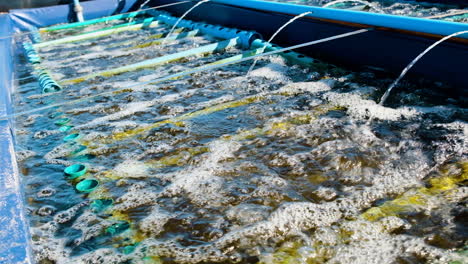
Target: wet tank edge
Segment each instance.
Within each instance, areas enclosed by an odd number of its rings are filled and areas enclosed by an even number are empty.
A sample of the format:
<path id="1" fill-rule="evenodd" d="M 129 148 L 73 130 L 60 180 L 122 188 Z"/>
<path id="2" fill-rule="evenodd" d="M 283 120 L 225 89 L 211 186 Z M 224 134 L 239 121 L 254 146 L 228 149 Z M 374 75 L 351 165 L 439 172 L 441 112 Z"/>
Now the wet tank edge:
<path id="1" fill-rule="evenodd" d="M 12 130 L 12 122 L 4 120 L 0 122 L 0 187 L 1 191 L 0 206 L 0 224 L 2 227 L 0 234 L 0 246 L 2 250 L 0 254 L 0 262 L 7 263 L 31 263 L 31 250 L 29 240 L 28 224 L 24 214 L 24 199 L 18 174 L 18 169 L 14 149 L 14 138 Z M 0 115 L 5 115 L 11 112 L 11 94 L 13 90 L 13 77 L 12 44 L 9 39 L 0 39 L 0 74 Z M 5 14 L 0 14 L 0 37 L 7 36 L 12 33 L 11 21 L 9 16 Z"/>
<path id="2" fill-rule="evenodd" d="M 0 225 L 2 229 L 0 233 L 0 263 L 14 264 L 19 263 L 33 263 L 30 239 L 29 224 L 25 217 L 25 200 L 19 176 L 14 146 L 15 141 L 12 121 L 0 120 L 0 186 L 1 190 L 0 201 Z M 0 13 L 0 60 L 0 116 L 12 113 L 11 95 L 15 89 L 13 66 L 15 56 L 14 41 L 7 36 L 36 27 L 48 26 L 53 24 L 66 23 L 68 18 L 67 6 L 52 6 L 39 8 L 10 10 L 10 13 Z M 115 6 L 109 6 L 110 2 L 106 1 L 93 1 L 81 3 L 85 9 L 85 19 L 90 19 L 105 16 L 114 10 Z M 122 12 L 130 9 L 136 0 L 129 0 Z M 53 17 L 47 16 L 51 13 L 58 14 Z"/>
<path id="3" fill-rule="evenodd" d="M 12 152 L 9 153 L 12 155 L 14 155 L 14 153 Z M 14 159 L 15 160 L 13 157 L 12 162 L 15 163 Z M 0 139 L 0 142 L 3 138 L 2 136 Z M 2 151 L 4 149 L 2 144 Z M 0 67 L 2 66 L 1 64 Z M 0 18 L 1 20 L 1 16 Z M 1 112 L 1 108 L 0 110 Z"/>

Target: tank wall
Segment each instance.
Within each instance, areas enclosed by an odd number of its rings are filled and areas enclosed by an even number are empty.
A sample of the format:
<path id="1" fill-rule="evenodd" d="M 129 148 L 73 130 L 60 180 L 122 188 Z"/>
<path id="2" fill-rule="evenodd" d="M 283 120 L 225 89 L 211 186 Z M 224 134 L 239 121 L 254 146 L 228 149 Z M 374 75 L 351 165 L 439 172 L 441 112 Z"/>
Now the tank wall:
<path id="1" fill-rule="evenodd" d="M 22 263 L 31 263 L 28 229 L 24 214 L 24 199 L 23 199 L 14 150 L 14 139 L 12 131 L 12 122 L 9 120 L 0 120 L 0 216 L 0 225 L 2 230 L 0 232 L 0 263 L 7 263 L 11 264 Z M 5 55 L 0 57 L 0 116 L 4 116 L 12 113 L 11 104 L 11 95 L 13 88 L 13 59 L 12 41 L 9 37 L 12 33 L 12 28 L 11 21 L 8 15 L 0 14 L 0 54 Z"/>
<path id="2" fill-rule="evenodd" d="M 33 8 L 40 7 L 56 5 L 65 4 L 72 2 L 72 0 L 20 0 L 16 1 L 6 0 L 0 0 L 0 12 L 6 12 L 11 9 Z M 80 2 L 88 1 L 90 0 L 80 0 Z"/>

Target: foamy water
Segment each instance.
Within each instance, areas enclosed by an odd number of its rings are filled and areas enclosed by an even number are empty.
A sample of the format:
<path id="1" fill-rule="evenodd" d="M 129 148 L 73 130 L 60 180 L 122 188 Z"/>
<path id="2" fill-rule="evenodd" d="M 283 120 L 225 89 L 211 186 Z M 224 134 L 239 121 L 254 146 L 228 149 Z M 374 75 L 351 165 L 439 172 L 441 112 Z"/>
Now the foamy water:
<path id="1" fill-rule="evenodd" d="M 392 79 L 373 72 L 352 72 L 329 64 L 312 65 L 308 69 L 292 65 L 276 55 L 258 60 L 256 69 L 246 76 L 250 61 L 157 84 L 146 85 L 41 112 L 33 116 L 19 117 L 16 123 L 18 157 L 25 189 L 35 257 L 38 263 L 386 263 L 446 263 L 466 260 L 467 136 L 468 128 L 463 99 L 444 94 L 440 84 L 404 81 L 385 106 L 376 103 Z M 108 48 L 109 44 L 145 38 L 162 30 L 156 28 L 132 32 L 40 50 L 44 65 L 48 65 L 56 78 L 63 80 L 130 63 L 211 43 L 216 40 L 201 36 L 172 42 L 162 46 L 150 46 L 128 52 L 123 50 L 136 43 Z M 58 94 L 41 95 L 36 83 L 21 82 L 14 97 L 17 112 L 117 89 L 195 67 L 240 53 L 240 49 L 232 48 L 209 56 L 195 56 L 177 62 L 107 77 L 98 77 L 76 84 L 68 85 Z M 89 173 L 75 180 L 67 180 L 63 173 L 64 167 L 76 163 L 87 164 Z M 84 178 L 98 179 L 101 185 L 90 194 L 78 193 L 73 186 Z M 54 121 L 67 116 L 74 127 L 68 133 L 60 132 Z M 97 199 L 113 199 L 113 205 L 105 208 L 93 206 Z M 79 133 L 82 137 L 75 142 L 63 142 L 62 138 L 71 133 Z M 29 67 L 23 64 L 18 71 L 26 71 Z M 372 114 L 374 122 L 366 124 Z"/>
<path id="2" fill-rule="evenodd" d="M 324 6 L 331 8 L 348 9 L 359 11 L 371 12 L 414 17 L 432 17 L 451 14 L 456 14 L 462 11 L 466 11 L 466 5 L 448 4 L 441 1 L 440 3 L 432 3 L 421 1 L 410 1 L 402 0 L 390 1 L 382 0 L 360 1 L 340 1 L 340 2 L 333 0 L 267 0 L 267 1 L 287 3 L 315 6 L 321 7 Z M 454 19 L 458 22 L 468 22 L 468 18 L 464 17 Z M 446 19 L 450 21 L 455 21 L 451 17 Z M 333 4 L 330 6 L 327 4 Z"/>

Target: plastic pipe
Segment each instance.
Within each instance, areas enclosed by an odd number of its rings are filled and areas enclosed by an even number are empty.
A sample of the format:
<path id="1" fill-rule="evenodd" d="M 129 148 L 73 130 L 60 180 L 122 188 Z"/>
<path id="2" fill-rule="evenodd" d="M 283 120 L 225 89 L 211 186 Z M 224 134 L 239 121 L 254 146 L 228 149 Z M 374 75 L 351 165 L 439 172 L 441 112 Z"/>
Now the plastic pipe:
<path id="1" fill-rule="evenodd" d="M 94 19 L 82 22 L 71 23 L 43 28 L 39 29 L 40 32 L 50 32 L 55 31 L 80 27 L 87 27 L 85 26 L 116 20 L 131 18 L 133 18 L 139 15 L 142 15 L 147 13 L 147 11 L 143 10 L 125 14 L 121 14 L 107 17 Z"/>
<path id="2" fill-rule="evenodd" d="M 34 43 L 38 43 L 42 41 L 41 35 L 40 34 L 37 28 L 34 28 L 31 32 L 31 39 L 33 42 Z"/>
<path id="3" fill-rule="evenodd" d="M 65 168 L 64 173 L 69 176 L 66 178 L 70 179 L 74 179 L 79 177 L 85 174 L 87 170 L 87 168 L 85 165 L 81 164 L 75 164 Z"/>
<path id="4" fill-rule="evenodd" d="M 97 213 L 104 211 L 106 209 L 114 203 L 112 199 L 96 199 L 90 204 L 91 210 L 92 210 Z"/>
<path id="5" fill-rule="evenodd" d="M 171 41 L 176 40 L 193 37 L 199 34 L 200 31 L 198 30 L 192 30 L 192 31 L 180 33 L 181 34 L 172 35 L 166 38 L 163 38 L 163 35 L 161 35 L 161 38 L 157 40 L 144 43 L 137 45 L 133 47 L 127 48 L 124 50 L 131 50 L 143 48 L 162 43 L 164 41 Z"/>
<path id="6" fill-rule="evenodd" d="M 62 84 L 74 84 L 82 82 L 95 77 L 102 76 L 107 77 L 118 74 L 126 72 L 133 71 L 144 68 L 152 67 L 190 56 L 198 55 L 205 53 L 210 53 L 223 50 L 235 46 L 239 44 L 239 38 L 235 38 L 211 44 L 172 54 L 147 60 L 137 63 L 129 65 L 106 71 L 91 74 L 81 77 L 74 79 L 64 81 Z"/>
<path id="7" fill-rule="evenodd" d="M 69 118 L 60 118 L 62 119 L 57 119 L 59 120 L 55 121 L 55 124 L 59 126 L 63 126 L 69 123 L 72 120 Z"/>
<path id="8" fill-rule="evenodd" d="M 23 43 L 23 48 L 25 49 L 25 53 L 27 58 L 29 62 L 33 64 L 37 64 L 41 62 L 40 58 L 37 52 L 32 44 L 28 42 L 24 42 L 26 43 Z"/>
<path id="9" fill-rule="evenodd" d="M 370 27 L 381 27 L 404 30 L 446 36 L 459 31 L 468 30 L 468 24 L 420 18 L 399 16 L 346 10 L 335 9 L 298 5 L 273 2 L 250 0 L 211 0 L 211 2 L 246 8 L 255 10 L 259 10 L 263 12 L 273 12 L 283 14 L 297 15 L 309 11 L 314 12 L 306 17 L 318 19 L 326 19 L 366 25 Z M 460 38 L 468 39 L 468 36 L 460 36 Z"/>
<path id="10" fill-rule="evenodd" d="M 62 90 L 62 88 L 50 75 L 47 71 L 41 69 L 38 74 L 39 86 L 41 87 L 42 93 L 46 93 L 57 92 Z"/>
<path id="11" fill-rule="evenodd" d="M 235 37 L 239 39 L 239 43 L 241 47 L 245 49 L 250 47 L 252 41 L 255 39 L 262 38 L 259 34 L 255 32 L 243 31 L 237 29 L 229 28 L 207 24 L 201 23 L 195 23 L 193 28 L 200 30 L 202 34 L 206 34 L 214 37 L 226 39 Z"/>
<path id="12" fill-rule="evenodd" d="M 85 33 L 83 34 L 88 34 L 92 33 L 99 32 L 107 30 L 121 28 L 133 25 L 152 22 L 152 21 L 156 20 L 156 19 L 152 17 L 150 18 L 140 19 L 126 23 L 115 25 L 116 26 L 107 27 L 91 31 Z"/>
<path id="13" fill-rule="evenodd" d="M 191 29 L 192 30 L 198 29 L 202 34 L 206 34 L 214 37 L 224 39 L 239 38 L 240 44 L 243 48 L 248 48 L 253 40 L 261 37 L 258 33 L 251 31 L 245 31 L 232 28 L 227 28 L 225 27 L 202 23 L 197 23 L 192 21 L 186 20 L 181 20 L 178 25 L 182 27 Z M 175 17 L 166 14 L 162 14 L 156 17 L 158 20 L 164 23 L 172 26 L 176 24 L 179 18 Z M 155 15 L 161 12 L 153 13 Z"/>
<path id="14" fill-rule="evenodd" d="M 59 129 L 60 132 L 67 132 L 73 128 L 73 126 L 65 125 L 63 127 L 62 125 Z"/>
<path id="15" fill-rule="evenodd" d="M 112 225 L 106 229 L 106 233 L 110 234 L 111 235 L 116 235 L 125 231 L 130 228 L 130 224 L 126 221 L 120 221 L 117 223 Z"/>
<path id="16" fill-rule="evenodd" d="M 66 29 L 82 27 L 87 27 L 85 26 L 101 23 L 105 23 L 115 20 L 133 18 L 140 15 L 148 14 L 148 11 L 154 11 L 154 9 L 178 5 L 190 2 L 191 1 L 181 1 L 179 2 L 171 3 L 159 6 L 144 10 L 138 10 L 133 12 L 129 12 L 124 14 L 120 14 L 89 20 L 88 21 L 71 23 L 46 27 L 39 29 L 40 32 L 48 32 L 61 30 Z"/>
<path id="17" fill-rule="evenodd" d="M 95 179 L 86 179 L 80 182 L 74 187 L 80 192 L 88 193 L 91 192 L 97 188 L 99 184 L 99 181 Z"/>
<path id="18" fill-rule="evenodd" d="M 185 75 L 192 74 L 204 71 L 220 68 L 237 63 L 244 62 L 261 56 L 265 56 L 277 54 L 291 50 L 302 48 L 314 45 L 361 34 L 374 30 L 371 28 L 368 29 L 361 29 L 337 35 L 312 41 L 279 49 L 276 51 L 264 52 L 266 53 L 256 55 L 236 61 L 201 68 L 195 68 L 189 71 L 185 71 L 181 73 L 177 73 L 147 81 L 141 82 L 134 84 L 128 85 L 124 87 L 83 97 L 76 99 L 62 102 L 24 111 L 6 115 L 0 115 L 0 120 L 10 120 L 17 117 L 39 112 L 46 110 L 60 107 L 66 105 L 72 105 L 80 102 L 84 102 L 106 95 L 112 95 L 116 93 L 121 93 L 136 87 L 141 87 L 148 84 L 156 83 L 160 83 L 178 78 Z"/>
<path id="19" fill-rule="evenodd" d="M 52 118 L 53 119 L 63 115 L 65 114 L 62 112 L 56 112 L 51 114 L 50 113 L 49 118 Z"/>
<path id="20" fill-rule="evenodd" d="M 71 134 L 63 138 L 63 141 L 68 142 L 75 141 L 79 139 L 80 138 L 81 138 L 80 134 L 76 133 L 72 133 L 74 134 Z"/>
<path id="21" fill-rule="evenodd" d="M 180 18 L 174 17 L 166 14 L 162 14 L 157 16 L 157 19 L 162 22 L 168 25 L 175 26 L 179 19 Z M 195 28 L 192 26 L 195 24 L 191 21 L 187 20 L 182 20 L 177 24 L 179 28 L 180 27 L 186 28 L 191 30 Z M 153 14 L 158 14 L 161 12 L 153 12 Z"/>
<path id="22" fill-rule="evenodd" d="M 95 32 L 87 33 L 58 39 L 40 43 L 34 44 L 34 48 L 39 48 L 68 43 L 80 41 L 97 38 L 107 36 L 121 32 L 139 30 L 143 28 L 148 28 L 155 27 L 159 25 L 159 21 L 152 21 L 156 18 L 148 18 L 143 21 L 143 23 L 117 28 L 105 29 Z"/>

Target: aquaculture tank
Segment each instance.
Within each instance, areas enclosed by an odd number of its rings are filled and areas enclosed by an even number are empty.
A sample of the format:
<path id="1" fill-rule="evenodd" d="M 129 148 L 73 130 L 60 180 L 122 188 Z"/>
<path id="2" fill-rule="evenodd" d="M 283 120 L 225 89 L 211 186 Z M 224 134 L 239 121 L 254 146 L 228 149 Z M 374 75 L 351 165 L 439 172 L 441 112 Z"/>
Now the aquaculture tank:
<path id="1" fill-rule="evenodd" d="M 461 0 L 443 4 L 415 1 L 339 1 L 317 0 L 292 1 L 216 0 L 191 1 L 153 0 L 98 0 L 90 1 L 56 1 L 50 6 L 34 8 L 38 1 L 0 2 L 6 13 L 0 13 L 0 263 L 145 263 L 308 263 L 452 263 L 468 263 L 468 188 L 467 125 L 468 49 L 468 5 Z"/>

